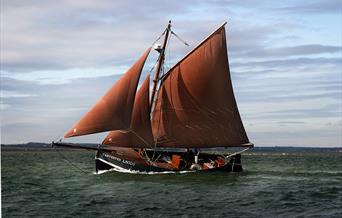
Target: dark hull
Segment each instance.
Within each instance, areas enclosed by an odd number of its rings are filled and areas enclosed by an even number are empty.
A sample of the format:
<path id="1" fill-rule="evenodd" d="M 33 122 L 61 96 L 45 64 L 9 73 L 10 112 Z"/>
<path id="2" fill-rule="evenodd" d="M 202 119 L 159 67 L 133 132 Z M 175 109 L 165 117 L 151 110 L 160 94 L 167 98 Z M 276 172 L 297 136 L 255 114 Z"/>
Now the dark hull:
<path id="1" fill-rule="evenodd" d="M 162 158 L 153 161 L 149 158 L 140 154 L 138 151 L 130 148 L 119 148 L 112 151 L 97 151 L 95 159 L 96 168 L 96 172 L 111 170 L 122 172 L 139 173 L 161 173 L 184 172 L 188 172 L 205 171 L 209 172 L 213 171 L 234 172 L 241 172 L 242 170 L 240 158 L 242 155 L 238 154 L 225 160 L 219 164 L 212 166 L 208 164 L 209 160 L 217 160 L 222 157 L 222 155 L 206 154 L 200 154 L 198 163 L 197 165 L 186 163 L 182 165 L 182 158 L 180 158 L 180 164 L 178 165 L 173 163 L 173 161 L 164 161 L 164 160 L 174 156 L 182 157 L 185 152 L 180 152 L 158 151 L 157 155 Z M 150 156 L 156 156 L 156 154 L 149 150 Z"/>

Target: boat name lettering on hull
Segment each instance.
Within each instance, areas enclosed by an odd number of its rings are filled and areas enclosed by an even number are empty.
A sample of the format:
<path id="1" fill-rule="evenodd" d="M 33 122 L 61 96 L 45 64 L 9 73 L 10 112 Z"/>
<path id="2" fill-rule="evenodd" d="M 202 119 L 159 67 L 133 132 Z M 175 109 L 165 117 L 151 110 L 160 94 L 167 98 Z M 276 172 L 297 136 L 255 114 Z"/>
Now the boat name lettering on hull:
<path id="1" fill-rule="evenodd" d="M 106 153 L 103 153 L 103 155 L 107 158 L 115 160 L 121 162 L 121 158 L 120 158 L 113 156 L 110 155 Z"/>
<path id="2" fill-rule="evenodd" d="M 110 155 L 106 153 L 103 153 L 103 157 L 104 155 L 105 157 L 116 161 L 121 162 L 125 164 L 132 165 L 130 166 L 135 166 L 135 163 L 132 162 L 124 159 L 119 158 L 115 156 Z"/>
<path id="3" fill-rule="evenodd" d="M 135 163 L 131 162 L 132 161 L 124 160 L 123 158 L 122 163 L 123 163 L 133 166 L 135 166 Z"/>

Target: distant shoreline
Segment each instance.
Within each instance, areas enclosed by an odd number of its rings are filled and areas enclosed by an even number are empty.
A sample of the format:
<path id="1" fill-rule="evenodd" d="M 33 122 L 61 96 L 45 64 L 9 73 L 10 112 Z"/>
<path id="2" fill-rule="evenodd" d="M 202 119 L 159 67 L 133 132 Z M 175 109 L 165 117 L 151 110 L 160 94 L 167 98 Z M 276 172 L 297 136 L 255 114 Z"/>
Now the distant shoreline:
<path id="1" fill-rule="evenodd" d="M 60 147 L 51 147 L 53 146 L 49 143 L 44 143 L 28 142 L 30 143 L 20 144 L 1 144 L 1 150 L 4 151 L 25 151 L 44 150 L 51 150 L 55 149 L 62 150 L 81 150 L 79 149 L 68 148 Z M 95 147 L 98 145 L 96 144 L 83 144 L 91 147 Z"/>

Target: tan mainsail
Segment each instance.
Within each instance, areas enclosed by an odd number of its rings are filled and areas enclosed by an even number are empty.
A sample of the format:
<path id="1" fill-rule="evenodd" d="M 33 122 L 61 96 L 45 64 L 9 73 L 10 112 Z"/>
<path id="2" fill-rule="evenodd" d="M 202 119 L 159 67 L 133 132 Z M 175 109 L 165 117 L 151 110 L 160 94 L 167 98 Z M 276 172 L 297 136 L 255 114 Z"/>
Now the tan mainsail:
<path id="1" fill-rule="evenodd" d="M 130 128 L 133 105 L 137 87 L 141 72 L 147 57 L 150 51 L 150 47 L 139 59 L 112 87 L 96 104 L 72 129 L 65 134 L 64 138 L 96 133 L 120 129 Z"/>
<path id="2" fill-rule="evenodd" d="M 204 41 L 170 70 L 162 80 L 162 84 L 159 90 L 153 113 L 152 122 L 152 130 L 158 147 L 209 147 L 250 146 L 245 130 L 242 123 L 235 99 L 231 82 L 228 60 L 225 31 L 224 26 L 222 26 Z"/>
<path id="3" fill-rule="evenodd" d="M 137 93 L 135 100 L 134 105 L 132 116 L 131 127 L 127 130 L 120 130 L 112 131 L 107 135 L 102 144 L 107 145 L 111 145 L 119 147 L 153 147 L 154 143 L 153 138 L 151 127 L 150 116 L 149 91 L 149 75 L 148 75 L 141 87 Z"/>

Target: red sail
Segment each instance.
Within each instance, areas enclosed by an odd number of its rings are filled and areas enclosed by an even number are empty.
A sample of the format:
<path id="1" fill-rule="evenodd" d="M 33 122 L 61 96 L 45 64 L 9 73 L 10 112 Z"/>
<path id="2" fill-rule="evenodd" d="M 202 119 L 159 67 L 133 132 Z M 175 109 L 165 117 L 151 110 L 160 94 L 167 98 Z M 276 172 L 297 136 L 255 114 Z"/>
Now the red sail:
<path id="1" fill-rule="evenodd" d="M 149 74 L 141 87 L 137 93 L 135 100 L 134 105 L 131 124 L 131 128 L 127 130 L 121 130 L 111 131 L 104 140 L 102 144 L 115 146 L 120 147 L 153 147 L 154 144 L 150 120 L 149 92 Z"/>
<path id="2" fill-rule="evenodd" d="M 152 125 L 153 133 L 158 147 L 210 147 L 251 146 L 248 139 L 239 114 L 232 87 L 229 68 L 225 32 L 224 26 L 222 26 L 204 41 L 170 70 L 162 80 L 162 84 L 159 91 L 153 114 Z"/>
<path id="3" fill-rule="evenodd" d="M 150 50 L 150 47 L 139 59 L 112 87 L 96 104 L 72 129 L 65 134 L 65 138 L 107 131 L 119 129 L 124 129 L 130 126 L 133 105 L 136 91 L 141 72 Z"/>

